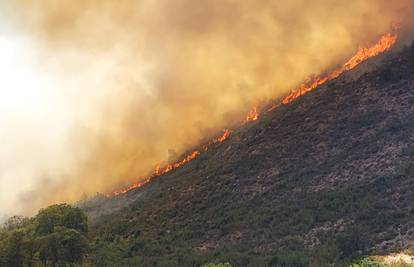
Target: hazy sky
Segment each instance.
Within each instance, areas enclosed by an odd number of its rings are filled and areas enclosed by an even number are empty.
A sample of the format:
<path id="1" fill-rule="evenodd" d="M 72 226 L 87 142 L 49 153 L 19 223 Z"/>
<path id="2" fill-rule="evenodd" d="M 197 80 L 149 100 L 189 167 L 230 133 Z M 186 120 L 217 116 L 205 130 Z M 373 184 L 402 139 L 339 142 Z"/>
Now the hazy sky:
<path id="1" fill-rule="evenodd" d="M 413 15 L 414 3 L 410 0 L 337 0 L 294 0 L 290 1 L 250 0 L 208 0 L 204 1 L 184 0 L 126 0 L 120 1 L 98 0 L 18 0 L 0 4 L 0 84 L 0 213 L 29 213 L 46 204 L 61 201 L 74 201 L 84 195 L 107 191 L 132 181 L 145 174 L 156 165 L 182 152 L 226 126 L 238 121 L 252 106 L 284 94 L 312 75 L 318 74 L 341 63 L 360 47 L 376 40 L 380 34 L 390 31 L 392 22 L 401 22 L 403 31 Z"/>

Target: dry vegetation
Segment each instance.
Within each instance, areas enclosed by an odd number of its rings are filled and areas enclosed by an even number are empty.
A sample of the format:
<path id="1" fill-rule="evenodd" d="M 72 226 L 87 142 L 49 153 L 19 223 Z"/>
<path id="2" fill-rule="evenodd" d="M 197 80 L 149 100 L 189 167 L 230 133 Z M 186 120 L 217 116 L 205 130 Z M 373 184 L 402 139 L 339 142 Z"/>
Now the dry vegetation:
<path id="1" fill-rule="evenodd" d="M 92 234 L 95 244 L 95 256 L 108 266 L 116 263 L 165 266 L 196 266 L 212 260 L 228 261 L 236 266 L 324 266 L 330 264 L 340 266 L 367 253 L 380 253 L 413 246 L 414 239 L 412 233 L 414 190 L 414 48 L 407 48 L 401 54 L 385 57 L 382 64 L 368 62 L 376 67 L 362 66 L 288 105 L 280 107 L 261 117 L 259 121 L 240 129 L 225 142 L 218 145 L 185 166 L 156 179 L 146 186 L 118 198 L 82 204 L 84 209 L 95 218 L 107 207 L 113 210 L 121 209 L 123 203 L 132 203 L 128 207 L 95 221 Z"/>

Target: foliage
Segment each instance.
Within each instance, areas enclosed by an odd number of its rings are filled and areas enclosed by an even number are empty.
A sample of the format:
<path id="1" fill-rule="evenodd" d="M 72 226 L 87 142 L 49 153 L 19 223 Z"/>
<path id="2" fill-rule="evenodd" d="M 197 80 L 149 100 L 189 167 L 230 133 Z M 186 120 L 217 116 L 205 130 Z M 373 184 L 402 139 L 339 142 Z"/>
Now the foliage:
<path id="1" fill-rule="evenodd" d="M 341 233 L 337 235 L 335 240 L 338 248 L 340 252 L 340 257 L 345 258 L 350 258 L 358 256 L 358 254 L 364 253 L 369 246 L 369 242 L 365 234 L 365 233 L 361 227 L 353 227 L 346 233 Z"/>
<path id="2" fill-rule="evenodd" d="M 74 229 L 84 234 L 88 232 L 87 218 L 83 211 L 80 208 L 72 207 L 66 204 L 59 204 L 57 205 L 52 205 L 45 209 L 40 210 L 36 217 L 36 233 L 43 235 L 52 233 L 54 231 L 54 227 L 60 226 L 65 227 L 69 229 Z"/>
<path id="3" fill-rule="evenodd" d="M 4 230 L 8 231 L 19 228 L 22 228 L 26 226 L 30 223 L 30 219 L 26 217 L 20 216 L 12 216 L 4 222 L 3 229 Z"/>
<path id="4" fill-rule="evenodd" d="M 32 219 L 21 217 L 13 217 L 8 220 L 0 232 L 0 266 L 15 267 L 32 266 L 40 264 L 54 266 L 72 266 L 77 263 L 82 263 L 83 260 L 89 249 L 89 243 L 86 236 L 87 230 L 87 221 L 86 216 L 80 209 L 64 204 L 59 205 L 54 205 L 42 210 Z"/>
<path id="5" fill-rule="evenodd" d="M 300 252 L 286 252 L 282 253 L 279 253 L 272 258 L 269 263 L 270 266 L 281 267 L 305 267 L 309 266 L 309 261 L 308 257 L 304 254 Z"/>
<path id="6" fill-rule="evenodd" d="M 204 267 L 231 267 L 233 266 L 229 263 L 228 262 L 224 263 L 220 263 L 214 264 L 216 263 L 209 263 L 202 266 Z"/>
<path id="7" fill-rule="evenodd" d="M 6 266 L 22 266 L 26 263 L 30 263 L 33 258 L 33 241 L 30 237 L 27 237 L 26 229 L 13 229 L 2 235 L 2 239 L 0 241 L 0 263 Z"/>
<path id="8" fill-rule="evenodd" d="M 386 267 L 388 266 L 384 264 L 374 260 L 368 257 L 349 265 L 351 266 L 348 267 Z"/>
<path id="9" fill-rule="evenodd" d="M 407 263 L 401 260 L 401 261 L 393 263 L 389 265 L 383 263 L 369 257 L 366 257 L 348 266 L 351 267 L 413 267 L 414 265 L 414 263 Z"/>

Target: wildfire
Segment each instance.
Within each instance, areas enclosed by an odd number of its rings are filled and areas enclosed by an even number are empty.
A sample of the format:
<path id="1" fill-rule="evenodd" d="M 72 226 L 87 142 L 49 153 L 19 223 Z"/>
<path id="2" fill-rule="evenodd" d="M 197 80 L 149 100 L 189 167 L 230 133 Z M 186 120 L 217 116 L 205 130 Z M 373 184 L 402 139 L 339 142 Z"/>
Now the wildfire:
<path id="1" fill-rule="evenodd" d="M 323 77 L 318 77 L 309 83 L 306 83 L 301 85 L 282 100 L 282 104 L 287 104 L 291 102 L 297 98 L 313 90 L 319 86 L 323 84 L 336 78 L 346 71 L 351 70 L 364 61 L 370 58 L 378 55 L 389 50 L 393 46 L 397 40 L 397 36 L 395 34 L 387 33 L 382 36 L 378 42 L 374 44 L 367 48 L 360 48 L 356 54 L 343 65 L 339 68 L 330 72 L 327 76 Z"/>
<path id="2" fill-rule="evenodd" d="M 206 152 L 209 148 L 209 146 L 214 144 L 223 142 L 224 141 L 230 136 L 231 132 L 231 130 L 227 129 L 223 129 L 223 133 L 222 135 L 215 138 L 209 141 L 207 144 L 203 145 L 204 152 L 205 150 Z"/>
<path id="3" fill-rule="evenodd" d="M 255 121 L 259 118 L 259 114 L 257 108 L 258 107 L 253 107 L 253 109 L 249 111 L 244 122 L 244 124 L 248 123 L 249 122 Z"/>
<path id="4" fill-rule="evenodd" d="M 134 183 L 126 187 L 115 191 L 111 193 L 106 195 L 108 197 L 121 195 L 126 193 L 136 188 L 142 187 L 144 185 L 148 182 L 149 182 L 149 178 L 148 180 L 143 180 L 139 182 Z"/>
<path id="5" fill-rule="evenodd" d="M 113 196 L 117 196 L 128 192 L 134 189 L 141 187 L 147 183 L 153 178 L 167 173 L 175 169 L 179 168 L 185 164 L 199 156 L 202 153 L 198 150 L 194 150 L 189 154 L 179 161 L 165 165 L 164 167 L 157 165 L 154 171 L 147 177 L 138 182 L 132 184 L 123 189 L 117 190 L 107 195 L 107 197 Z M 225 141 L 231 134 L 231 130 L 227 129 L 223 129 L 223 134 L 213 139 L 203 146 L 204 151 L 207 151 L 211 145 Z"/>
<path id="6" fill-rule="evenodd" d="M 217 138 L 213 139 L 212 144 L 219 143 L 223 142 L 224 141 L 230 136 L 231 132 L 229 129 L 224 129 L 223 132 L 223 134 Z"/>
<path id="7" fill-rule="evenodd" d="M 301 85 L 282 100 L 282 103 L 274 103 L 268 111 L 272 110 L 282 104 L 288 104 L 302 95 L 313 90 L 319 86 L 338 77 L 343 73 L 352 69 L 364 61 L 370 58 L 378 55 L 389 50 L 397 41 L 397 37 L 395 34 L 387 33 L 382 36 L 378 42 L 367 48 L 362 48 L 351 58 L 343 65 L 339 68 L 334 70 L 324 77 L 318 77 L 307 83 Z M 202 153 L 198 150 L 194 150 L 182 159 L 174 163 L 170 163 L 163 167 L 157 166 L 151 175 L 125 188 L 113 192 L 107 195 L 109 197 L 124 194 L 134 189 L 141 187 L 147 183 L 153 178 L 162 175 L 180 167 L 199 156 Z M 224 129 L 223 134 L 213 139 L 204 145 L 202 147 L 204 151 L 207 151 L 211 145 L 225 141 L 230 135 L 232 130 Z M 258 120 L 259 114 L 257 107 L 253 107 L 248 113 L 243 124 Z"/>

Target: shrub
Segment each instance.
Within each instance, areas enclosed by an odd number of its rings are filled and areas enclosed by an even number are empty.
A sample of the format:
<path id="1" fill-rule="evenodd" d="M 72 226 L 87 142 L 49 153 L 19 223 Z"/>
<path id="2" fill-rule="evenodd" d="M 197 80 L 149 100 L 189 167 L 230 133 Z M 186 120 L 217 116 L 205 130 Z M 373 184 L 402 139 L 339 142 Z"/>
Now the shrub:
<path id="1" fill-rule="evenodd" d="M 233 266 L 229 263 L 228 262 L 224 263 L 220 263 L 214 264 L 216 263 L 209 263 L 202 266 L 204 267 L 231 267 Z"/>
<path id="2" fill-rule="evenodd" d="M 300 252 L 284 252 L 276 255 L 270 260 L 269 264 L 270 266 L 291 267 L 305 267 L 309 266 L 309 261 L 308 257 L 304 254 Z"/>
<path id="3" fill-rule="evenodd" d="M 386 267 L 388 266 L 384 264 L 376 261 L 372 259 L 368 258 L 365 258 L 357 262 L 350 265 L 349 267 Z"/>
<path id="4" fill-rule="evenodd" d="M 335 242 L 338 249 L 340 253 L 340 257 L 344 259 L 347 258 L 353 258 L 358 255 L 362 254 L 366 250 L 369 245 L 369 241 L 364 232 L 360 227 L 354 227 L 345 233 L 341 233 L 336 236 Z"/>

